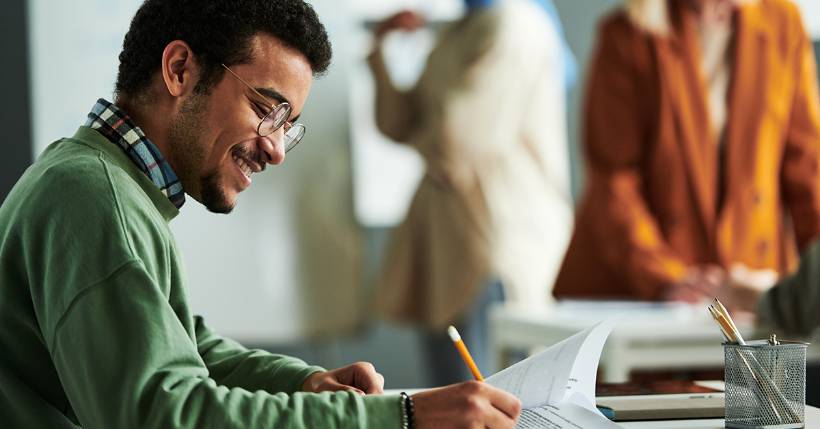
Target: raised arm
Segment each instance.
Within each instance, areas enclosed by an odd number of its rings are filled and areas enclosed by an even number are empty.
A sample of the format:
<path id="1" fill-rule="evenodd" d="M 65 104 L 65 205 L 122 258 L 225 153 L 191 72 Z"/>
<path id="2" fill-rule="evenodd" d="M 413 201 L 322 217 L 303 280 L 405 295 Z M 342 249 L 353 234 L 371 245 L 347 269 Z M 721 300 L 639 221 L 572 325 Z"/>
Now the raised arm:
<path id="1" fill-rule="evenodd" d="M 392 81 L 384 61 L 382 50 L 382 43 L 384 38 L 389 32 L 397 30 L 411 31 L 420 27 L 424 22 L 420 15 L 410 11 L 402 11 L 384 20 L 376 29 L 374 33 L 374 47 L 367 60 L 373 75 L 375 87 L 375 118 L 378 129 L 388 137 L 398 142 L 407 142 L 416 130 L 420 121 L 419 107 L 413 90 L 404 91 L 397 88 Z"/>

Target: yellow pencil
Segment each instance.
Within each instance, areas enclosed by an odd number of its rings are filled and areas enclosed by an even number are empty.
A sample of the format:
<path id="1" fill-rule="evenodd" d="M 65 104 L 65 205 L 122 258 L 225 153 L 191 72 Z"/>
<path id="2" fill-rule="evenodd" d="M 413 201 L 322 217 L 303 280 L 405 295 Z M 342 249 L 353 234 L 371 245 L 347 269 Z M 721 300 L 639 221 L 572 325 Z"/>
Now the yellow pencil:
<path id="1" fill-rule="evenodd" d="M 469 368 L 476 380 L 480 381 L 484 381 L 484 379 L 461 338 L 455 327 L 451 325 L 448 328 L 448 333 L 458 351 L 462 358 Z"/>

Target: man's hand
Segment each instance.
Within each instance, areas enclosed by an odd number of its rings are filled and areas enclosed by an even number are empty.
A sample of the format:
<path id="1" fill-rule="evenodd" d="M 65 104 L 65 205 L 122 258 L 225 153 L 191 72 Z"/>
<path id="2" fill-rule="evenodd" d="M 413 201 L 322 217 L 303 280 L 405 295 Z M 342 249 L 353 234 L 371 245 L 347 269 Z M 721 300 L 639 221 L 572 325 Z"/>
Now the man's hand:
<path id="1" fill-rule="evenodd" d="M 753 313 L 756 312 L 759 300 L 762 295 L 778 281 L 778 272 L 769 269 L 759 270 L 751 269 L 741 264 L 736 264 L 731 267 L 728 278 L 720 297 L 730 311 L 736 311 Z"/>
<path id="2" fill-rule="evenodd" d="M 404 10 L 393 15 L 384 20 L 375 28 L 374 33 L 377 39 L 380 39 L 388 33 L 395 30 L 413 31 L 423 26 L 425 22 L 424 17 L 414 11 Z"/>
<path id="3" fill-rule="evenodd" d="M 307 378 L 302 387 L 302 391 L 315 393 L 327 391 L 351 391 L 362 394 L 379 394 L 383 393 L 384 383 L 384 377 L 376 371 L 373 365 L 367 362 L 358 362 L 335 370 L 315 373 Z"/>
<path id="4" fill-rule="evenodd" d="M 722 267 L 714 265 L 692 266 L 682 280 L 671 285 L 665 294 L 664 299 L 670 301 L 679 301 L 691 303 L 696 303 L 700 301 L 718 296 L 726 281 L 727 274 Z"/>
<path id="5" fill-rule="evenodd" d="M 510 394 L 485 383 L 474 381 L 469 381 L 436 389 L 424 391 L 413 395 L 415 424 L 418 429 L 439 428 L 473 428 L 510 429 L 514 427 L 521 410 L 521 403 L 517 398 Z"/>

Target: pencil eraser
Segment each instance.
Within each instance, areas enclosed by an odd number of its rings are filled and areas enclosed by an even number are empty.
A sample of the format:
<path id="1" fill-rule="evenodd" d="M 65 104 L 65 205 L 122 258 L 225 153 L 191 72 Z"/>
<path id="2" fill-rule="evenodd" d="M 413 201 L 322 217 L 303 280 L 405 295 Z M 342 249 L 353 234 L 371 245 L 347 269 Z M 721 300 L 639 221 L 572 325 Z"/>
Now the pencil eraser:
<path id="1" fill-rule="evenodd" d="M 453 342 L 461 341 L 461 338 L 458 332 L 454 326 L 450 325 L 447 330 L 448 334 Z"/>

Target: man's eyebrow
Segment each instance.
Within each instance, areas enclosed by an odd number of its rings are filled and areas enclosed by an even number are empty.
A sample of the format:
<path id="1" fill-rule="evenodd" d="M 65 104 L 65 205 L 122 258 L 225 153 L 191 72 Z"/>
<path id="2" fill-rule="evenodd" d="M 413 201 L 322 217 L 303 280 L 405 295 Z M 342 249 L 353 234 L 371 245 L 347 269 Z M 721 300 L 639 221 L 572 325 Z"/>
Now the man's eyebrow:
<path id="1" fill-rule="evenodd" d="M 290 104 L 286 97 L 285 98 L 282 94 L 275 90 L 270 88 L 255 88 L 259 93 L 270 99 L 276 100 L 279 103 L 287 102 Z"/>
<path id="2" fill-rule="evenodd" d="M 270 99 L 273 99 L 280 103 L 286 102 L 290 104 L 290 103 L 286 97 L 277 91 L 271 88 L 255 88 L 257 92 L 261 94 Z M 300 114 L 291 119 L 290 122 L 296 122 L 302 114 Z"/>

